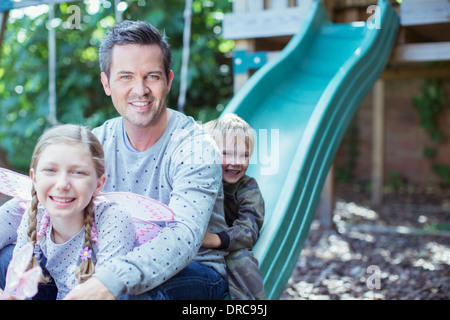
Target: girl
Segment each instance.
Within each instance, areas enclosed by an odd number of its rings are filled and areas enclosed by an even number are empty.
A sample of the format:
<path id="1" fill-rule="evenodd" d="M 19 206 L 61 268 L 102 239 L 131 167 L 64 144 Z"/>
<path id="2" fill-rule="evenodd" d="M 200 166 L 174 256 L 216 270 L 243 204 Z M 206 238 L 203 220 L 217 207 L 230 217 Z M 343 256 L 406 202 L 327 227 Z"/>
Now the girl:
<path id="1" fill-rule="evenodd" d="M 123 255 L 132 250 L 135 244 L 136 236 L 132 219 L 117 203 L 93 201 L 102 188 L 106 179 L 103 149 L 101 144 L 88 128 L 70 124 L 54 127 L 43 134 L 35 147 L 31 162 L 30 175 L 33 183 L 31 208 L 24 216 L 18 230 L 18 240 L 14 252 L 16 252 L 28 242 L 33 243 L 35 254 L 29 268 L 39 264 L 46 269 L 55 282 L 58 290 L 57 299 L 62 299 L 75 285 L 84 281 L 93 275 L 95 265 L 108 263 L 112 256 Z M 49 278 L 43 277 L 42 282 L 48 282 Z"/>

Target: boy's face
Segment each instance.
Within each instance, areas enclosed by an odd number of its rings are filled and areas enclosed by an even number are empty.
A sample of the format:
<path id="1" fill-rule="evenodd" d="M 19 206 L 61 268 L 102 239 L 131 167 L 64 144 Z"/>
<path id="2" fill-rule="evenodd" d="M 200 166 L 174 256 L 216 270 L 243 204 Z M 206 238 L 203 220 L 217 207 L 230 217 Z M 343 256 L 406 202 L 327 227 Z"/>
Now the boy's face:
<path id="1" fill-rule="evenodd" d="M 228 136 L 225 140 L 218 144 L 222 152 L 222 170 L 223 176 L 222 181 L 228 183 L 233 184 L 239 181 L 245 174 L 248 168 L 249 164 L 249 160 L 251 155 L 245 143 L 245 138 L 238 136 L 230 137 Z"/>

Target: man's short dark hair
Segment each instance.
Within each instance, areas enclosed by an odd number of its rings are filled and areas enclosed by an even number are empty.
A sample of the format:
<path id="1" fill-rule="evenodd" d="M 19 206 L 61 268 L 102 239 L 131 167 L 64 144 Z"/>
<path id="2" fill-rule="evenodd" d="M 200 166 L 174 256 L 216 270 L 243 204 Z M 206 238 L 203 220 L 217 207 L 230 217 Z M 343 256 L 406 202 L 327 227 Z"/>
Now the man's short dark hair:
<path id="1" fill-rule="evenodd" d="M 112 28 L 107 32 L 99 48 L 99 60 L 101 71 L 105 73 L 109 80 L 110 74 L 110 70 L 112 62 L 112 51 L 114 46 L 134 44 L 141 45 L 149 45 L 156 44 L 161 48 L 163 55 L 165 72 L 167 79 L 170 72 L 171 64 L 171 52 L 170 47 L 166 40 L 156 28 L 148 23 L 141 21 L 134 21 L 126 20 Z"/>

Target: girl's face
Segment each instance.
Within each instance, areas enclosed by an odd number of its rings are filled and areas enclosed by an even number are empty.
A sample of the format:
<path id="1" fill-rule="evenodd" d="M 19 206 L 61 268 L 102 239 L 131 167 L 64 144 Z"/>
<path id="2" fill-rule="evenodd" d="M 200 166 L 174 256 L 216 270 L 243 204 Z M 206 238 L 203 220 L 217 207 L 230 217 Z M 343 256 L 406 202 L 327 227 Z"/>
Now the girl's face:
<path id="1" fill-rule="evenodd" d="M 60 218 L 77 219 L 84 218 L 84 209 L 89 203 L 92 197 L 96 195 L 102 188 L 105 182 L 105 176 L 98 178 L 96 174 L 94 162 L 90 153 L 82 144 L 61 144 L 51 144 L 42 151 L 36 168 L 30 170 L 30 176 L 33 182 L 39 202 L 47 209 L 51 216 Z"/>

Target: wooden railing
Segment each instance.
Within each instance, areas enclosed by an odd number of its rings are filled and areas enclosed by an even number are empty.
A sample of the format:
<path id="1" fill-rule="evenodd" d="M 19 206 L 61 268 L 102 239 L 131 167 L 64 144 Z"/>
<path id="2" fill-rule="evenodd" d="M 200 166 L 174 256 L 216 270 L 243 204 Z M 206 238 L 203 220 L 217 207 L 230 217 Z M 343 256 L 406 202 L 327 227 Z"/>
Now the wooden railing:
<path id="1" fill-rule="evenodd" d="M 313 0 L 239 0 L 233 2 L 233 13 L 225 14 L 223 25 L 223 34 L 225 39 L 247 39 L 291 35 L 295 34 L 298 30 L 303 20 L 305 14 L 311 6 Z"/>

